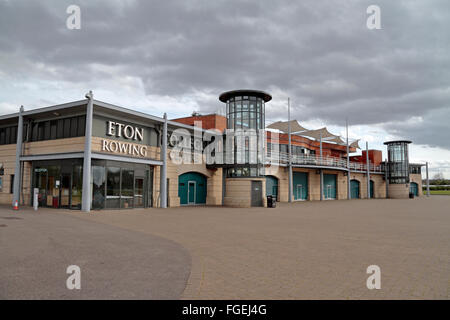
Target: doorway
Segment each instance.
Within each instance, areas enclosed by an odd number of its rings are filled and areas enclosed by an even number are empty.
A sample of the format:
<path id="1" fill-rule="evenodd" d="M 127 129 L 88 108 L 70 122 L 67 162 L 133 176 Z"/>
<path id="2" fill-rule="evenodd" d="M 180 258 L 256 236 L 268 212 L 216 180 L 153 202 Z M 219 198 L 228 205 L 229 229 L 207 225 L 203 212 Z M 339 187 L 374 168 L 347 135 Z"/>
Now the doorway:
<path id="1" fill-rule="evenodd" d="M 196 186 L 196 182 L 194 181 L 189 181 L 188 184 L 188 204 L 195 204 L 196 195 L 195 194 Z"/>
<path id="2" fill-rule="evenodd" d="M 59 196 L 59 202 L 58 207 L 61 208 L 69 208 L 70 204 L 70 200 L 71 186 L 72 185 L 71 180 L 71 175 L 69 174 L 62 174 L 61 177 L 60 181 Z"/>
<path id="3" fill-rule="evenodd" d="M 145 194 L 146 194 L 144 186 L 144 181 L 145 181 L 144 177 L 135 177 L 134 190 L 134 207 L 139 208 L 143 208 L 145 204 Z"/>
<path id="4" fill-rule="evenodd" d="M 263 206 L 262 191 L 262 181 L 251 181 L 251 206 L 254 207 L 261 207 Z"/>

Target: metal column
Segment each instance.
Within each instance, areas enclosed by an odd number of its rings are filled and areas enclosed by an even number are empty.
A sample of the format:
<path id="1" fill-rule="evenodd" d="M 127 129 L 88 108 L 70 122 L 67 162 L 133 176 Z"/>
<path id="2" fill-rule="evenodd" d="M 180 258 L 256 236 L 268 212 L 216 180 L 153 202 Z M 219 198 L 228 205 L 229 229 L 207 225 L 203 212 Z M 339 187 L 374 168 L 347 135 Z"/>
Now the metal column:
<path id="1" fill-rule="evenodd" d="M 168 114 L 164 113 L 164 120 L 161 143 L 161 148 L 160 146 L 161 154 L 161 159 L 163 163 L 163 164 L 160 168 L 160 207 L 163 208 L 167 208 L 167 115 Z"/>
<path id="2" fill-rule="evenodd" d="M 91 170 L 91 155 L 92 133 L 93 109 L 93 94 L 91 90 L 86 95 L 88 102 L 86 112 L 85 144 L 84 150 L 83 169 L 82 196 L 82 211 L 86 212 L 90 212 L 91 204 L 91 192 L 90 188 Z"/>
<path id="3" fill-rule="evenodd" d="M 349 200 L 351 199 L 350 190 L 350 171 L 349 152 L 349 147 L 348 128 L 348 121 L 346 118 L 346 141 L 347 147 L 346 145 L 347 151 L 347 170 L 348 168 L 347 175 L 347 199 Z"/>
<path id="4" fill-rule="evenodd" d="M 16 201 L 19 203 L 20 198 L 21 166 L 20 162 L 20 158 L 22 154 L 23 132 L 23 116 L 24 108 L 22 105 L 20 108 L 18 121 L 17 138 L 16 150 L 15 169 L 14 174 L 13 199 L 12 206 Z"/>
<path id="5" fill-rule="evenodd" d="M 322 202 L 323 198 L 323 171 L 324 170 L 320 169 L 320 199 Z M 320 131 L 320 165 L 324 164 L 323 163 L 323 157 L 322 140 L 322 131 Z"/>
<path id="6" fill-rule="evenodd" d="M 386 198 L 388 198 L 389 185 L 388 176 L 389 165 L 388 164 L 388 160 L 386 157 L 385 162 L 385 176 L 386 192 Z"/>
<path id="7" fill-rule="evenodd" d="M 426 175 L 427 191 L 427 197 L 431 196 L 430 195 L 429 180 L 428 162 L 426 162 Z"/>
<path id="8" fill-rule="evenodd" d="M 289 191 L 288 200 L 290 202 L 292 202 L 293 184 L 293 179 L 291 155 L 291 132 L 290 113 L 290 100 L 288 97 L 288 160 L 289 180 L 289 184 L 288 193 Z"/>
<path id="9" fill-rule="evenodd" d="M 368 142 L 366 142 L 366 157 L 367 175 L 367 198 L 370 199 L 370 166 L 368 150 Z"/>

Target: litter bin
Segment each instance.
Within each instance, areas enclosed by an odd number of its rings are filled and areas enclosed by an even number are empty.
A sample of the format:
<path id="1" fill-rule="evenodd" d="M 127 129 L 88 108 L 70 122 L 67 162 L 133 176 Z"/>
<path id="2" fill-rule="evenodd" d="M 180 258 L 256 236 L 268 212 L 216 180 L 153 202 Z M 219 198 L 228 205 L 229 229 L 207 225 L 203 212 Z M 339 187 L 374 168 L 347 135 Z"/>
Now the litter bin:
<path id="1" fill-rule="evenodd" d="M 409 193 L 409 198 L 412 199 L 414 198 L 414 193 L 412 192 Z"/>
<path id="2" fill-rule="evenodd" d="M 271 208 L 275 208 L 276 206 L 276 202 L 275 198 L 271 195 L 268 195 L 267 198 L 267 207 Z"/>

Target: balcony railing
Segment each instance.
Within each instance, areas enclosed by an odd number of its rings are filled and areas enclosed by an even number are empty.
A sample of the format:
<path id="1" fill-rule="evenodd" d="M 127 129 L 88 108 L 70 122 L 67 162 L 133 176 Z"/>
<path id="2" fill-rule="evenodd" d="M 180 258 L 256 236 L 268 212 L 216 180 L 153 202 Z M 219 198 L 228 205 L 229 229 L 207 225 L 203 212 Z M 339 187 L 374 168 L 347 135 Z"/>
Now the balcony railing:
<path id="1" fill-rule="evenodd" d="M 327 156 L 320 157 L 319 155 L 303 155 L 292 155 L 291 158 L 292 165 L 324 166 L 329 167 L 343 168 L 347 169 L 347 162 L 346 158 L 327 157 Z M 266 156 L 266 164 L 287 164 L 289 161 L 288 153 L 278 152 L 268 152 Z M 362 163 L 350 162 L 350 170 L 355 171 L 367 171 L 367 165 Z M 372 164 L 370 164 L 370 172 L 383 172 L 382 166 L 375 166 Z"/>

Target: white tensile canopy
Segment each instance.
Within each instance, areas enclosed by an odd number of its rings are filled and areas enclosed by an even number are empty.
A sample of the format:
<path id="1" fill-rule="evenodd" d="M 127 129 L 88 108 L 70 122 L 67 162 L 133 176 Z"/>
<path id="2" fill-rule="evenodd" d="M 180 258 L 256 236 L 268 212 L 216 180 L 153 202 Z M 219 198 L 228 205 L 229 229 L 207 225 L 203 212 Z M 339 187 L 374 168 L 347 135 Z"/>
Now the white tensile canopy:
<path id="1" fill-rule="evenodd" d="M 317 140 L 321 140 L 319 139 L 322 138 L 322 140 L 326 138 L 339 138 L 339 136 L 337 136 L 329 132 L 326 127 L 322 127 L 324 128 L 313 130 L 309 130 L 305 132 L 301 132 L 299 135 L 311 137 Z"/>
<path id="2" fill-rule="evenodd" d="M 326 142 L 333 142 L 340 145 L 346 145 L 346 141 L 345 143 L 341 138 L 342 137 L 337 136 L 331 139 L 327 139 Z"/>
<path id="3" fill-rule="evenodd" d="M 299 132 L 303 131 L 307 131 L 307 129 L 303 127 L 299 124 L 297 120 L 293 120 L 289 121 L 278 121 L 273 123 L 266 127 L 270 129 L 275 129 L 279 130 L 284 133 L 288 133 L 289 129 L 288 126 L 290 121 L 291 131 L 291 133 Z"/>
<path id="4" fill-rule="evenodd" d="M 291 120 L 290 123 L 291 129 L 291 133 L 300 136 L 304 136 L 313 138 L 316 140 L 320 140 L 321 137 L 323 142 L 332 142 L 341 145 L 346 145 L 346 141 L 343 141 L 341 137 L 330 133 L 326 127 L 314 130 L 309 130 L 300 125 L 297 120 Z M 280 131 L 284 133 L 288 133 L 288 121 L 277 121 L 266 127 L 269 129 L 275 129 Z M 359 139 L 350 144 L 350 147 L 359 148 L 358 143 Z"/>
<path id="5" fill-rule="evenodd" d="M 353 148 L 362 149 L 360 148 L 358 143 L 360 139 L 358 139 L 356 140 L 349 145 L 349 147 Z"/>

